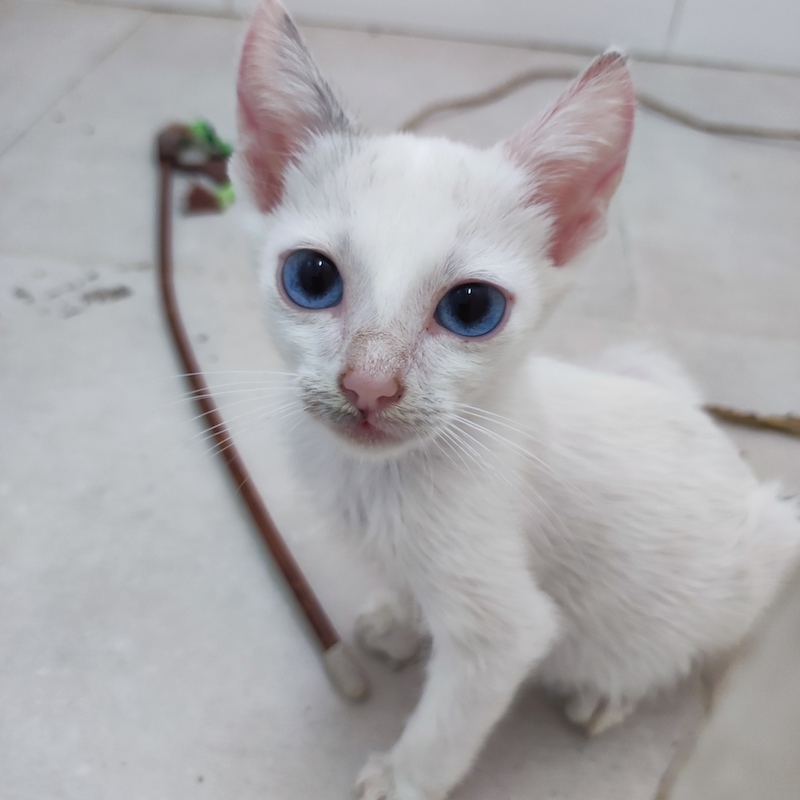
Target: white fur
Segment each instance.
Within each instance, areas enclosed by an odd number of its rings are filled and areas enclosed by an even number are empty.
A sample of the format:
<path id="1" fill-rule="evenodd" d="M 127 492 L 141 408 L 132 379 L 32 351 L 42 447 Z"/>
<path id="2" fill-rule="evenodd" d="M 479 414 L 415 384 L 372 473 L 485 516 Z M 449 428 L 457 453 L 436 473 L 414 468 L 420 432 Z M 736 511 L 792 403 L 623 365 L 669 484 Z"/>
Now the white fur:
<path id="1" fill-rule="evenodd" d="M 327 516 L 363 546 L 395 591 L 359 620 L 359 638 L 369 649 L 380 649 L 396 661 L 406 660 L 427 631 L 433 639 L 425 693 L 392 751 L 372 758 L 357 781 L 357 796 L 366 800 L 440 800 L 461 780 L 520 685 L 529 675 L 570 696 L 569 717 L 598 731 L 621 719 L 648 693 L 675 684 L 696 662 L 736 645 L 770 600 L 800 544 L 798 512 L 771 487 L 760 486 L 737 452 L 700 409 L 691 383 L 670 360 L 646 350 L 628 349 L 606 359 L 606 372 L 529 356 L 554 270 L 548 261 L 549 211 L 526 200 L 531 178 L 498 147 L 484 152 L 449 142 L 404 136 L 370 137 L 337 130 L 314 136 L 286 169 L 280 204 L 264 218 L 257 262 L 272 336 L 297 379 L 291 395 L 310 413 L 292 432 L 297 465 Z M 406 393 L 380 419 L 397 439 L 391 447 L 356 444 L 339 427 L 354 411 L 337 385 L 343 370 L 354 362 L 364 369 L 402 375 Z M 513 298 L 508 319 L 496 335 L 481 340 L 463 340 L 433 325 L 432 312 L 443 290 L 466 279 L 492 282 Z M 324 251 L 337 264 L 346 284 L 342 306 L 313 313 L 290 306 L 277 288 L 284 253 L 303 247 Z"/>
<path id="2" fill-rule="evenodd" d="M 663 350 L 649 342 L 627 342 L 627 343 L 607 348 L 595 361 L 593 366 L 602 371 L 640 379 L 654 383 L 691 405 L 701 406 L 703 401 L 700 391 L 680 366 Z"/>

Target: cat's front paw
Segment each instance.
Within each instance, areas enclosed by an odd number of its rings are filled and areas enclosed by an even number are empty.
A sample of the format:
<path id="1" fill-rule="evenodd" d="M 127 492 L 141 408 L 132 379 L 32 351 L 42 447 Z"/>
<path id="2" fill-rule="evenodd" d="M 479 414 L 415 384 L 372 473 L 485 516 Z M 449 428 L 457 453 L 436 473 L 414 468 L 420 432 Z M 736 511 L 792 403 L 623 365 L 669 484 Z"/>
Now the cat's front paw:
<path id="1" fill-rule="evenodd" d="M 567 719 L 580 728 L 589 736 L 595 736 L 619 725 L 626 720 L 635 709 L 635 703 L 624 699 L 610 700 L 605 696 L 592 692 L 578 692 L 569 699 L 564 709 Z"/>
<path id="2" fill-rule="evenodd" d="M 373 754 L 358 776 L 354 790 L 355 800 L 396 800 L 396 795 L 394 789 L 394 782 L 391 767 L 388 757 L 384 754 Z"/>
<path id="3" fill-rule="evenodd" d="M 408 786 L 402 787 L 397 784 L 388 754 L 373 754 L 368 760 L 357 779 L 354 791 L 356 800 L 429 800 L 425 795 Z"/>
<path id="4" fill-rule="evenodd" d="M 392 604 L 388 602 L 384 602 L 359 614 L 355 624 L 355 637 L 360 646 L 369 653 L 387 662 L 395 669 L 400 669 L 414 660 L 422 649 L 425 639 L 422 633 L 410 622 L 403 621 Z"/>

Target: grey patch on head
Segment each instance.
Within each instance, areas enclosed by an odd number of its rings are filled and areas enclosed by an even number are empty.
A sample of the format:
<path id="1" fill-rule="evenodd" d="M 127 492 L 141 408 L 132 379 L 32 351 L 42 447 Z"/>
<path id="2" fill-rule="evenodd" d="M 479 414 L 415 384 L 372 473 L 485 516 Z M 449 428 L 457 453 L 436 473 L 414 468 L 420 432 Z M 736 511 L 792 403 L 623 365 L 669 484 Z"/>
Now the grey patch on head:
<path id="1" fill-rule="evenodd" d="M 358 421 L 362 415 L 346 401 L 336 393 L 308 385 L 301 384 L 303 406 L 312 416 L 338 424 Z"/>
<path id="2" fill-rule="evenodd" d="M 26 289 L 22 287 L 15 287 L 13 291 L 13 295 L 17 298 L 29 304 L 33 304 L 35 300 L 32 294 Z"/>
<path id="3" fill-rule="evenodd" d="M 124 299 L 132 295 L 132 290 L 127 286 L 121 285 L 116 287 L 104 288 L 99 288 L 83 294 L 82 299 L 85 304 L 89 304 L 99 302 L 112 302 Z"/>
<path id="4" fill-rule="evenodd" d="M 63 308 L 62 316 L 66 319 L 80 314 L 81 310 L 77 306 L 69 305 L 65 305 Z"/>
<path id="5" fill-rule="evenodd" d="M 291 18 L 286 14 L 283 20 L 283 27 L 285 33 L 299 50 L 309 69 L 313 78 L 313 90 L 315 94 L 320 119 L 327 123 L 325 130 L 318 130 L 317 133 L 333 132 L 346 133 L 356 133 L 358 127 L 335 96 L 334 91 L 321 75 L 299 31 Z"/>

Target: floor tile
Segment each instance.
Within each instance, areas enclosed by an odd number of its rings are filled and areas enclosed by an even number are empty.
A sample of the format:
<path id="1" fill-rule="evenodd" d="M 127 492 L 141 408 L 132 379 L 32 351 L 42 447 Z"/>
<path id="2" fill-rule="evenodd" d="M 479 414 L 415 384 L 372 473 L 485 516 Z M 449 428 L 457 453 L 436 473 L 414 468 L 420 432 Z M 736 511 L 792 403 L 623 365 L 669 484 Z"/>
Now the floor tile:
<path id="1" fill-rule="evenodd" d="M 20 137 L 40 116 L 46 112 L 89 71 L 105 58 L 130 35 L 145 18 L 143 14 L 130 10 L 62 3 L 57 4 L 0 0 L 0 107 L 3 111 L 3 120 L 0 126 L 0 155 Z"/>
<path id="2" fill-rule="evenodd" d="M 639 290 L 639 316 L 644 320 L 677 329 L 688 328 L 730 332 L 800 336 L 800 289 L 795 256 L 800 246 L 800 229 L 795 223 L 794 196 L 800 181 L 800 149 L 767 144 L 736 141 L 695 132 L 641 114 L 620 204 Z"/>
<path id="3" fill-rule="evenodd" d="M 128 264 L 151 263 L 153 254 L 153 208 L 155 192 L 154 134 L 168 122 L 206 116 L 216 124 L 223 136 L 233 133 L 233 82 L 237 36 L 241 24 L 231 21 L 154 14 L 129 40 L 60 101 L 51 114 L 33 127 L 19 144 L 0 161 L 0 181 L 16 202 L 0 204 L 0 240 L 7 252 L 29 255 L 54 255 L 88 262 Z"/>
<path id="4" fill-rule="evenodd" d="M 679 56 L 701 58 L 779 68 L 797 71 L 800 67 L 800 49 L 798 45 L 798 30 L 800 26 L 800 6 L 793 0 L 741 0 L 734 4 L 719 0 L 685 0 L 681 8 L 669 52 Z"/>
<path id="5" fill-rule="evenodd" d="M 637 89 L 694 116 L 718 123 L 782 129 L 800 129 L 800 75 L 793 76 L 759 71 L 730 70 L 639 61 L 634 58 L 631 64 L 635 84 Z"/>
<path id="6" fill-rule="evenodd" d="M 795 744 L 800 736 L 800 674 L 795 667 L 800 653 L 800 642 L 796 634 L 800 626 L 800 571 L 789 578 L 781 597 L 764 620 L 750 645 L 740 655 L 737 663 L 728 675 L 715 703 L 714 715 L 701 733 L 692 753 L 685 758 L 682 770 L 664 800 L 692 800 L 701 796 L 707 800 L 750 800 L 755 797 L 768 797 L 772 800 L 794 800 L 800 780 L 800 763 L 795 756 Z"/>

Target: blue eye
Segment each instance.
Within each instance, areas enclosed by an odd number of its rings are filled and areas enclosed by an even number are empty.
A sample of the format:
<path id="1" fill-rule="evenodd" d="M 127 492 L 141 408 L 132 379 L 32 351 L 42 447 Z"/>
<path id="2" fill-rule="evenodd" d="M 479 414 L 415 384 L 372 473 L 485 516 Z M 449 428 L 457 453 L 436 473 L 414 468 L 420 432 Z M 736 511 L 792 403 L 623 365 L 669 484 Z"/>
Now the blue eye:
<path id="1" fill-rule="evenodd" d="M 475 337 L 484 335 L 495 329 L 501 322 L 505 313 L 506 299 L 500 290 L 488 284 L 482 283 L 469 283 L 454 287 L 442 299 L 435 310 L 434 317 L 441 326 L 460 336 Z"/>
<path id="2" fill-rule="evenodd" d="M 310 309 L 323 309 L 335 306 L 343 299 L 343 282 L 337 267 L 325 256 L 312 250 L 299 250 L 290 254 L 285 261 L 282 272 L 283 286 L 289 298 L 300 307 Z"/>

